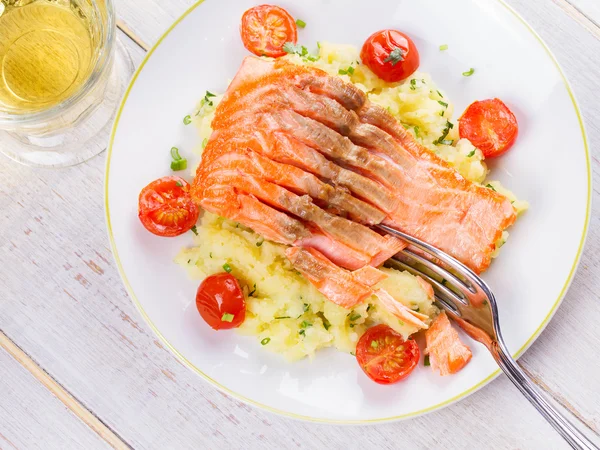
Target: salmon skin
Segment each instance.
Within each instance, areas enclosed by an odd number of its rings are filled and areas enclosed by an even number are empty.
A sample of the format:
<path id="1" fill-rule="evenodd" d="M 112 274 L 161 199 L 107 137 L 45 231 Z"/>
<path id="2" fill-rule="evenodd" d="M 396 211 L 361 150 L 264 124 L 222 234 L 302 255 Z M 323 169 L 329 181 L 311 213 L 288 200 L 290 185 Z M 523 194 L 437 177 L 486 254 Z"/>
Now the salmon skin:
<path id="1" fill-rule="evenodd" d="M 299 265 L 311 261 L 309 272 L 305 266 L 298 268 L 329 298 L 343 305 L 356 304 L 372 293 L 368 281 L 378 279 L 372 271 L 356 272 L 367 266 L 377 267 L 406 246 L 401 240 L 372 231 L 371 226 L 383 223 L 423 240 L 449 253 L 479 273 L 489 266 L 495 243 L 516 218 L 515 210 L 507 198 L 496 192 L 466 180 L 446 162 L 420 144 L 384 109 L 371 103 L 360 89 L 318 69 L 297 65 L 281 60 L 272 61 L 249 56 L 245 60 L 217 108 L 212 125 L 214 131 L 206 147 L 192 187 L 192 197 L 205 209 L 248 226 L 266 238 L 304 251 L 290 250 L 289 257 Z M 344 291 L 344 283 L 351 283 L 356 289 Z M 323 278 L 324 273 L 340 278 L 336 280 Z M 383 303 L 392 301 L 383 294 Z"/>

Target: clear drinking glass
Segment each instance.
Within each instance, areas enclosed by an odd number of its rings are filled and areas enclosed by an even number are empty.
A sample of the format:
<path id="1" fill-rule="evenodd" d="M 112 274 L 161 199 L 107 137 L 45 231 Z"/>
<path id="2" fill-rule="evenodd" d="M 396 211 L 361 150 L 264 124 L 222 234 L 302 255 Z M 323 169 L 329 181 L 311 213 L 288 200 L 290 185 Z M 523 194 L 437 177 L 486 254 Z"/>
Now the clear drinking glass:
<path id="1" fill-rule="evenodd" d="M 47 167 L 64 167 L 82 162 L 103 151 L 106 147 L 117 107 L 134 68 L 128 53 L 116 37 L 116 21 L 113 0 L 0 0 L 0 151 L 14 160 L 27 165 Z"/>

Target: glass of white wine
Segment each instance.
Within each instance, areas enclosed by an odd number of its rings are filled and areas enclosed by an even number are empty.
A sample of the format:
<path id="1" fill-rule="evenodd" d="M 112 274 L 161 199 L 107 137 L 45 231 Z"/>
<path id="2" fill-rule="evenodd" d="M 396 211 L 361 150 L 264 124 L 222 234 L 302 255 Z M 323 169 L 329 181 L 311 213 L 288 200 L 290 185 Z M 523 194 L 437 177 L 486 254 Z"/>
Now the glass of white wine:
<path id="1" fill-rule="evenodd" d="M 10 158 L 27 165 L 47 167 L 64 167 L 82 162 L 103 151 L 106 147 L 117 106 L 133 71 L 133 65 L 127 52 L 116 38 L 116 19 L 112 0 L 0 0 L 0 151 Z"/>

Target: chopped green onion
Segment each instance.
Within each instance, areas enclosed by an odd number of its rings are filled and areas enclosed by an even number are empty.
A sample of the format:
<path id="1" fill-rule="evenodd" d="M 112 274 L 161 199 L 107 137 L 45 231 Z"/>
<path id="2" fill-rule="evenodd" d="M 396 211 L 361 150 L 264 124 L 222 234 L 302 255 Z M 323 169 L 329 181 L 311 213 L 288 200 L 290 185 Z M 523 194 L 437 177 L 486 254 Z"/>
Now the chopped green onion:
<path id="1" fill-rule="evenodd" d="M 263 346 L 268 344 L 269 343 L 271 339 L 268 337 L 265 338 L 261 340 L 261 345 L 263 345 Z"/>
<path id="2" fill-rule="evenodd" d="M 471 157 L 475 155 L 475 150 L 472 150 L 467 156 L 467 157 Z"/>
<path id="3" fill-rule="evenodd" d="M 417 137 L 418 139 L 419 135 L 419 128 L 418 126 L 414 126 L 415 137 Z"/>
<path id="4" fill-rule="evenodd" d="M 306 330 L 302 329 L 298 332 L 299 334 L 300 335 L 305 336 L 305 331 Z"/>
<path id="5" fill-rule="evenodd" d="M 425 355 L 424 360 L 424 366 L 430 366 L 430 360 L 429 355 Z"/>
<path id="6" fill-rule="evenodd" d="M 191 121 L 191 117 L 192 116 L 188 115 L 184 117 L 183 122 L 185 125 L 189 125 L 190 124 L 192 120 Z"/>
<path id="7" fill-rule="evenodd" d="M 304 303 L 303 307 L 303 311 L 306 312 L 310 309 L 310 305 L 305 303 Z"/>
<path id="8" fill-rule="evenodd" d="M 357 356 L 355 354 L 355 352 L 351 352 L 349 353 L 353 356 Z"/>
<path id="9" fill-rule="evenodd" d="M 179 154 L 179 149 L 176 147 L 172 147 L 171 149 L 171 153 L 172 159 L 176 161 L 181 160 L 182 160 L 181 156 Z"/>
<path id="10" fill-rule="evenodd" d="M 444 51 L 448 49 L 448 45 L 446 44 L 442 44 L 444 45 L 440 45 L 439 48 L 440 51 Z"/>
<path id="11" fill-rule="evenodd" d="M 440 142 L 439 140 L 439 144 L 446 145 L 452 145 L 454 141 L 452 140 L 441 140 Z"/>
<path id="12" fill-rule="evenodd" d="M 448 129 L 453 129 L 454 127 L 454 126 L 451 122 L 447 121 L 446 125 Z"/>
<path id="13" fill-rule="evenodd" d="M 207 98 L 212 97 L 216 97 L 216 94 L 211 93 L 210 91 L 206 91 L 206 93 L 205 97 Z"/>
<path id="14" fill-rule="evenodd" d="M 466 77 L 469 77 L 474 74 L 475 70 L 474 68 L 470 68 L 470 70 L 466 72 L 463 72 L 462 75 Z"/>
<path id="15" fill-rule="evenodd" d="M 308 327 L 312 327 L 312 323 L 305 321 L 303 321 L 300 325 L 301 328 L 304 329 Z"/>
<path id="16" fill-rule="evenodd" d="M 448 108 L 448 103 L 444 102 L 440 100 L 438 100 L 438 103 L 443 106 L 443 107 Z"/>
<path id="17" fill-rule="evenodd" d="M 412 90 L 416 90 L 416 81 L 418 80 L 414 79 L 411 79 L 410 82 L 410 89 Z"/>
<path id="18" fill-rule="evenodd" d="M 398 320 L 399 325 L 401 326 L 405 326 L 405 324 L 402 320 Z"/>
<path id="19" fill-rule="evenodd" d="M 297 19 L 296 21 L 296 25 L 300 28 L 302 28 L 302 29 L 306 27 L 306 23 L 302 20 L 301 19 Z"/>
<path id="20" fill-rule="evenodd" d="M 360 316 L 362 315 L 355 313 L 353 314 L 349 317 L 350 322 L 351 321 L 354 321 L 362 317 Z"/>
<path id="21" fill-rule="evenodd" d="M 323 323 L 324 328 L 327 330 L 331 327 L 331 324 L 326 320 L 324 320 Z"/>
<path id="22" fill-rule="evenodd" d="M 438 89 L 437 91 L 436 91 L 438 95 L 442 98 L 444 98 L 444 97 Z"/>
<path id="23" fill-rule="evenodd" d="M 318 40 L 317 42 L 317 46 L 320 51 L 321 48 L 321 44 Z"/>
<path id="24" fill-rule="evenodd" d="M 234 318 L 234 316 L 233 314 L 225 313 L 222 316 L 221 321 L 226 322 L 232 322 Z"/>
<path id="25" fill-rule="evenodd" d="M 496 192 L 497 192 L 495 188 L 490 184 L 488 182 L 485 187 L 489 188 Z"/>
<path id="26" fill-rule="evenodd" d="M 253 295 L 256 291 L 256 283 L 254 283 L 253 288 L 253 289 L 249 294 L 249 296 L 253 296 Z"/>
<path id="27" fill-rule="evenodd" d="M 341 75 L 345 75 L 349 74 L 350 75 L 354 74 L 355 68 L 351 66 L 350 66 L 346 69 L 339 69 L 338 73 Z"/>
<path id="28" fill-rule="evenodd" d="M 256 243 L 256 246 L 259 247 L 261 247 L 264 241 L 264 237 L 263 239 L 262 235 Z"/>
<path id="29" fill-rule="evenodd" d="M 388 57 L 384 59 L 383 63 L 391 62 L 394 67 L 398 62 L 400 62 L 404 60 L 404 52 L 401 48 L 397 47 L 395 47 L 390 53 Z"/>
<path id="30" fill-rule="evenodd" d="M 315 62 L 319 60 L 319 57 L 317 56 L 307 55 L 306 58 L 308 61 Z"/>
<path id="31" fill-rule="evenodd" d="M 445 110 L 442 110 L 439 115 L 442 117 L 444 117 L 445 113 Z"/>
<path id="32" fill-rule="evenodd" d="M 176 171 L 185 170 L 187 167 L 187 160 L 183 159 L 179 159 L 181 160 L 173 161 L 172 161 L 170 166 L 171 168 L 171 170 Z"/>
<path id="33" fill-rule="evenodd" d="M 291 317 L 289 316 L 279 316 L 277 317 L 273 318 L 275 319 L 288 319 Z"/>
<path id="34" fill-rule="evenodd" d="M 208 138 L 204 138 L 201 145 L 202 145 L 202 149 L 205 149 L 208 143 Z"/>
<path id="35" fill-rule="evenodd" d="M 371 346 L 372 348 L 377 349 L 379 345 L 378 343 L 379 342 L 374 340 L 372 341 L 371 342 Z"/>
<path id="36" fill-rule="evenodd" d="M 176 184 L 177 187 L 183 187 L 183 184 L 179 181 L 177 181 Z"/>
<path id="37" fill-rule="evenodd" d="M 231 273 L 232 269 L 230 265 L 227 263 L 226 263 L 222 266 L 225 271 L 225 272 L 230 273 Z"/>
<path id="38" fill-rule="evenodd" d="M 188 259 L 187 263 L 190 264 L 191 260 L 192 259 Z"/>
<path id="39" fill-rule="evenodd" d="M 212 252 L 210 252 L 209 255 L 209 256 L 212 260 L 213 257 Z"/>
<path id="40" fill-rule="evenodd" d="M 191 231 L 197 236 L 198 236 L 198 233 L 196 225 L 195 225 L 191 227 Z"/>
<path id="41" fill-rule="evenodd" d="M 372 305 L 370 304 L 369 304 L 366 310 L 368 312 L 372 309 Z"/>

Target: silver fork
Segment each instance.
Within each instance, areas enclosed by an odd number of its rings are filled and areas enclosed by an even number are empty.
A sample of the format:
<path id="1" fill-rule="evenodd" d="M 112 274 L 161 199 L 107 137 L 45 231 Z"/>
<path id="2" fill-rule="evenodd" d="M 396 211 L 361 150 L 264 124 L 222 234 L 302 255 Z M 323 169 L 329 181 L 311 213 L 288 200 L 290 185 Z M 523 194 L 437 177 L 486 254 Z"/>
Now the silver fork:
<path id="1" fill-rule="evenodd" d="M 589 439 L 562 414 L 555 407 L 537 387 L 511 356 L 507 349 L 501 334 L 495 297 L 485 282 L 469 268 L 449 255 L 424 242 L 384 225 L 378 225 L 380 230 L 395 236 L 409 243 L 409 247 L 388 261 L 388 265 L 408 271 L 425 279 L 433 286 L 437 303 L 468 335 L 486 346 L 504 373 L 541 414 L 570 445 L 574 449 L 599 449 Z"/>

